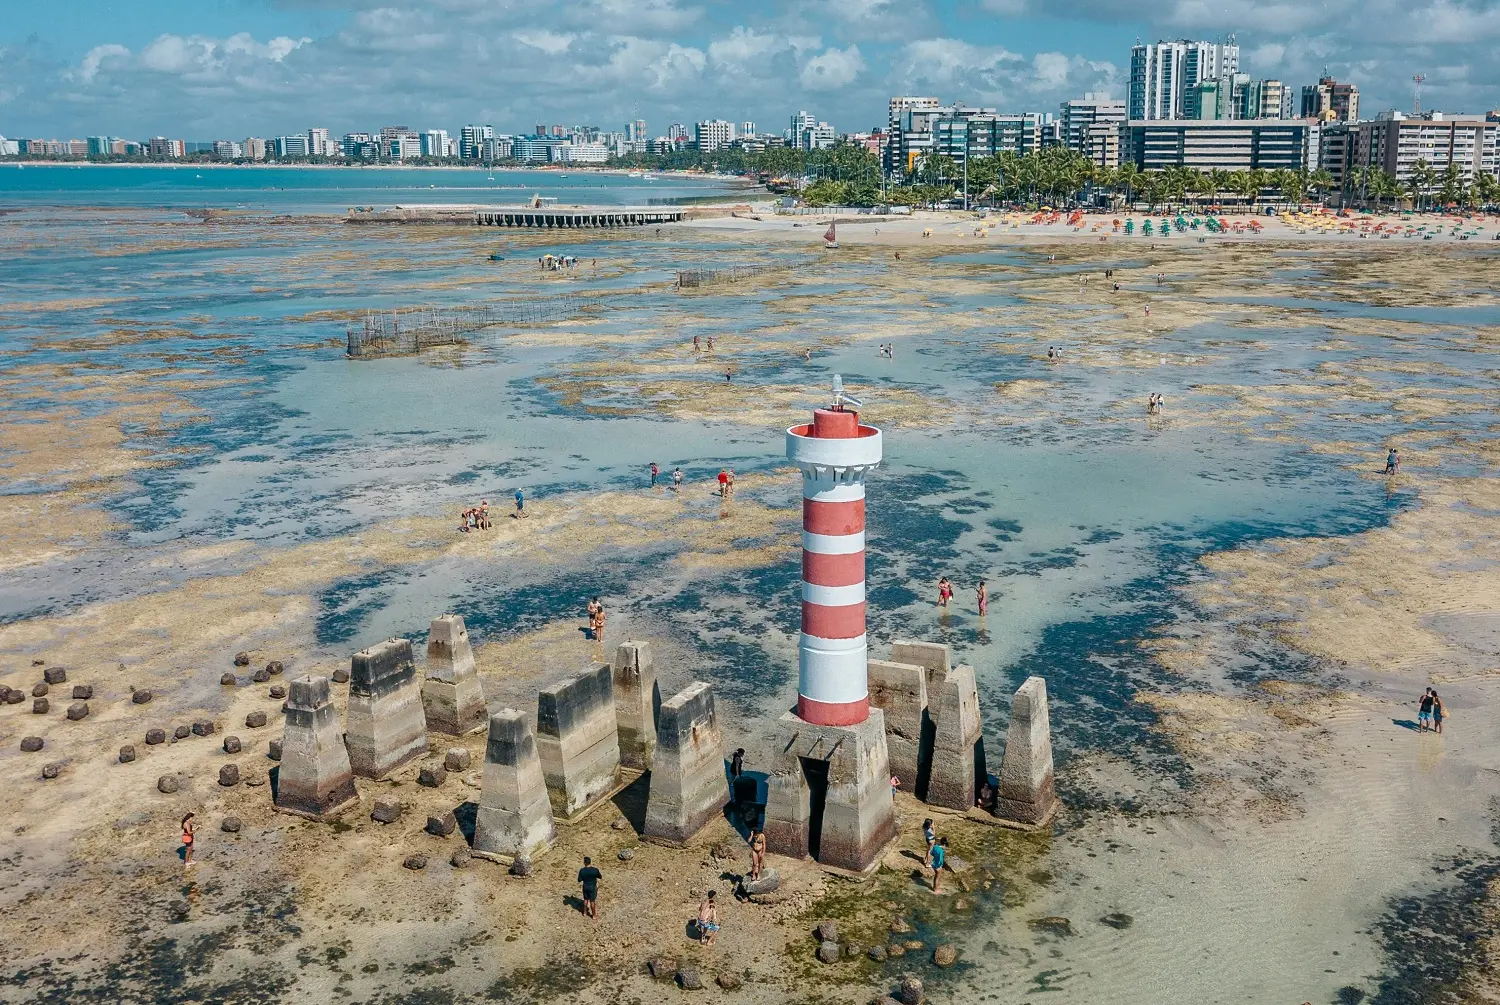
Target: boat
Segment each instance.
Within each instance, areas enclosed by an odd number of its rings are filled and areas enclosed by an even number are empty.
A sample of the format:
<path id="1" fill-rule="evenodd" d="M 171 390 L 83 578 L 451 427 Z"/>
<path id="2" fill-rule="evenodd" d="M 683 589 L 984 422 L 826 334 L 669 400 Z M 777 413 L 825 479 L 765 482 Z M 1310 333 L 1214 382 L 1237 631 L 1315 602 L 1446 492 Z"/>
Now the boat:
<path id="1" fill-rule="evenodd" d="M 489 261 L 504 261 L 504 256 L 498 253 L 493 253 L 489 255 Z"/>
<path id="2" fill-rule="evenodd" d="M 836 237 L 835 223 L 830 221 L 829 229 L 824 233 L 825 248 L 830 249 L 838 249 L 839 247 Z"/>

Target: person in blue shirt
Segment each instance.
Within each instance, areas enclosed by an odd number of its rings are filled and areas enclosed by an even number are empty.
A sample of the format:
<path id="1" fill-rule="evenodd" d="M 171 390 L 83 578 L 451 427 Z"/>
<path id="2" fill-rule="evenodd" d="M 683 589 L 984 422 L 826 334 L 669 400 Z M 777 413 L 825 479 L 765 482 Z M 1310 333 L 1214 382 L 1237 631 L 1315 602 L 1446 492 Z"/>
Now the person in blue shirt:
<path id="1" fill-rule="evenodd" d="M 933 871 L 932 889 L 934 893 L 939 892 L 939 878 L 945 863 L 946 855 L 946 838 L 939 838 L 932 848 L 930 858 Z"/>
<path id="2" fill-rule="evenodd" d="M 524 518 L 524 495 L 522 489 L 518 488 L 515 493 L 514 497 L 515 501 L 515 514 L 516 518 Z"/>

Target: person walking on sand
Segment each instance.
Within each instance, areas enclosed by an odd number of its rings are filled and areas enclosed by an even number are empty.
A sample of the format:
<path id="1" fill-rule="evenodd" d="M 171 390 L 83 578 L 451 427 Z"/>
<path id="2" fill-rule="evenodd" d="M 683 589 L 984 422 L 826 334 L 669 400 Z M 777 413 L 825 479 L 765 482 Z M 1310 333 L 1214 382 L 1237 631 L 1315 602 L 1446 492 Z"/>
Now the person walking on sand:
<path id="1" fill-rule="evenodd" d="M 727 481 L 726 486 L 727 492 L 727 496 L 731 497 L 734 495 L 735 483 L 735 475 L 733 469 L 727 469 Z"/>
<path id="2" fill-rule="evenodd" d="M 602 874 L 598 868 L 594 867 L 589 856 L 585 856 L 583 860 L 583 866 L 578 873 L 577 880 L 582 886 L 583 915 L 597 921 L 598 915 L 597 899 L 598 895 L 598 885 L 602 878 Z"/>
<path id="3" fill-rule="evenodd" d="M 932 845 L 930 856 L 930 862 L 933 872 L 932 891 L 936 893 L 940 892 L 940 875 L 946 860 L 946 838 L 940 838 Z"/>
<path id="4" fill-rule="evenodd" d="M 941 576 L 938 584 L 939 600 L 937 605 L 946 609 L 954 591 L 951 583 L 947 576 Z"/>
<path id="5" fill-rule="evenodd" d="M 1398 450 L 1393 446 L 1389 448 L 1384 471 L 1385 475 L 1393 475 L 1398 472 L 1400 460 Z"/>
<path id="6" fill-rule="evenodd" d="M 979 615 L 983 616 L 987 613 L 988 601 L 988 596 L 986 582 L 981 580 L 976 589 L 976 602 Z"/>
<path id="7" fill-rule="evenodd" d="M 716 891 L 709 890 L 704 900 L 700 903 L 698 917 L 698 928 L 700 945 L 709 946 L 713 944 L 720 927 L 717 914 L 716 897 Z"/>
<path id="8" fill-rule="evenodd" d="M 729 478 L 727 469 L 721 469 L 717 477 L 721 498 L 727 498 L 728 492 L 728 486 Z"/>
<path id="9" fill-rule="evenodd" d="M 196 825 L 194 821 L 195 813 L 189 812 L 181 820 L 181 831 L 182 843 L 184 851 L 183 856 L 184 866 L 194 866 L 193 853 L 196 829 Z"/>
<path id="10" fill-rule="evenodd" d="M 760 879 L 764 868 L 764 860 L 766 852 L 766 840 L 763 830 L 755 829 L 751 832 L 749 844 L 751 856 L 751 864 L 749 878 L 753 881 Z"/>
<path id="11" fill-rule="evenodd" d="M 1433 711 L 1433 693 L 1430 687 L 1423 691 L 1419 704 L 1418 725 L 1420 731 L 1426 732 L 1431 728 Z"/>
<path id="12" fill-rule="evenodd" d="M 699 335 L 694 335 L 693 340 L 693 350 L 696 352 L 701 350 L 701 339 Z"/>
<path id="13" fill-rule="evenodd" d="M 656 462 L 651 462 L 649 466 L 650 483 L 650 487 L 656 487 L 660 469 Z"/>
<path id="14" fill-rule="evenodd" d="M 1443 733 L 1443 723 L 1447 715 L 1446 709 L 1437 693 L 1434 689 L 1431 693 L 1433 705 L 1433 728 L 1436 733 L 1440 735 Z"/>
<path id="15" fill-rule="evenodd" d="M 672 476 L 673 486 L 673 490 L 680 492 L 680 488 L 684 477 L 680 467 L 674 468 Z"/>
<path id="16" fill-rule="evenodd" d="M 487 530 L 491 528 L 491 524 L 489 516 L 489 505 L 487 499 L 482 499 L 478 511 L 478 527 L 482 530 Z"/>
<path id="17" fill-rule="evenodd" d="M 936 838 L 933 821 L 930 817 L 923 820 L 922 830 L 925 846 L 923 861 L 924 867 L 930 867 L 934 847 L 936 843 Z"/>
<path id="18" fill-rule="evenodd" d="M 524 494 L 522 489 L 518 488 L 515 492 L 514 496 L 515 508 L 515 518 L 519 519 L 525 517 L 524 506 Z"/>

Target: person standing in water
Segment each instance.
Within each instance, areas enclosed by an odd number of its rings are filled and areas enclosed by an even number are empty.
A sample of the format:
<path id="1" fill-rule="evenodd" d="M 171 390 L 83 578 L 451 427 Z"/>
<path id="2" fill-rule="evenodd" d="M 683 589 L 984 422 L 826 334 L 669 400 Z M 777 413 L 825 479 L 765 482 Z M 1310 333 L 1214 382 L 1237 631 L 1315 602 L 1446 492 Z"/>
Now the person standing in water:
<path id="1" fill-rule="evenodd" d="M 940 875 L 946 860 L 946 837 L 938 840 L 933 844 L 930 854 L 930 863 L 933 870 L 932 891 L 936 893 L 940 892 Z"/>
<path id="2" fill-rule="evenodd" d="M 987 587 L 985 581 L 981 580 L 978 585 L 976 591 L 976 598 L 978 613 L 982 616 L 987 613 L 988 601 Z"/>
<path id="3" fill-rule="evenodd" d="M 1384 471 L 1384 474 L 1393 475 L 1398 472 L 1400 460 L 1398 450 L 1393 446 L 1389 448 Z"/>
<path id="4" fill-rule="evenodd" d="M 673 486 L 673 490 L 680 492 L 680 488 L 684 477 L 680 467 L 674 469 L 672 476 Z"/>
<path id="5" fill-rule="evenodd" d="M 1443 732 L 1443 723 L 1447 715 L 1446 709 L 1436 691 L 1432 689 L 1431 694 L 1432 701 L 1433 727 L 1435 732 L 1441 735 Z"/>
<path id="6" fill-rule="evenodd" d="M 1433 699 L 1432 690 L 1429 686 L 1424 692 L 1419 703 L 1418 727 L 1420 731 L 1428 731 L 1431 727 L 1433 708 Z"/>
<path id="7" fill-rule="evenodd" d="M 949 600 L 952 598 L 954 590 L 951 583 L 946 576 L 942 576 L 938 583 L 939 599 L 938 603 L 940 607 L 947 608 Z"/>
<path id="8" fill-rule="evenodd" d="M 651 462 L 649 466 L 650 484 L 651 487 L 656 487 L 660 469 L 656 462 Z"/>

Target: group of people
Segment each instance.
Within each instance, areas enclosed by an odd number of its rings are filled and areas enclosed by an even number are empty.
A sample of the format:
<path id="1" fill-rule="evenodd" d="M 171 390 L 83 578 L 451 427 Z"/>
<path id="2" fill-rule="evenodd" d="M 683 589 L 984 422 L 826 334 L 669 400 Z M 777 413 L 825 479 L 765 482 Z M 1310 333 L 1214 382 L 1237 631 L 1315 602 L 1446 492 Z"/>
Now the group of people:
<path id="1" fill-rule="evenodd" d="M 539 263 L 544 270 L 551 271 L 558 271 L 576 268 L 579 260 L 576 256 L 555 256 L 548 253 L 538 258 Z"/>
<path id="2" fill-rule="evenodd" d="M 719 492 L 721 497 L 726 499 L 732 497 L 734 490 L 735 476 L 732 469 L 724 468 L 718 474 L 717 479 L 719 486 Z"/>
<path id="3" fill-rule="evenodd" d="M 586 607 L 588 619 L 588 630 L 590 638 L 596 641 L 603 640 L 606 616 L 604 606 L 596 595 L 588 603 Z"/>
<path id="4" fill-rule="evenodd" d="M 1443 733 L 1443 722 L 1448 713 L 1436 691 L 1432 688 L 1428 687 L 1421 698 L 1419 704 L 1418 725 L 1419 731 L 1433 731 L 1439 734 Z"/>
<path id="5" fill-rule="evenodd" d="M 1164 396 L 1159 392 L 1152 392 L 1148 397 L 1148 415 L 1157 415 L 1161 413 L 1164 402 Z"/>
<path id="6" fill-rule="evenodd" d="M 947 608 L 954 595 L 954 589 L 953 585 L 947 576 L 941 576 L 938 582 L 938 606 L 943 609 Z M 988 605 L 988 594 L 986 581 L 980 580 L 975 590 L 977 611 L 981 615 L 987 614 Z"/>
<path id="7" fill-rule="evenodd" d="M 1062 354 L 1062 350 L 1060 347 L 1048 346 L 1047 357 L 1050 361 L 1055 361 L 1060 359 Z"/>
<path id="8" fill-rule="evenodd" d="M 460 532 L 468 532 L 472 530 L 489 530 L 492 526 L 489 515 L 489 505 L 487 500 L 482 499 L 479 505 L 462 510 L 458 528 Z"/>
<path id="9" fill-rule="evenodd" d="M 694 352 L 705 351 L 704 339 L 698 335 L 694 335 L 692 344 Z M 706 351 L 713 351 L 714 347 L 714 339 L 711 335 L 706 338 Z"/>
<path id="10" fill-rule="evenodd" d="M 1393 446 L 1389 448 L 1383 473 L 1387 475 L 1393 475 L 1399 472 L 1400 457 L 1396 448 Z"/>
<path id="11" fill-rule="evenodd" d="M 930 817 L 923 821 L 922 832 L 926 847 L 923 866 L 932 870 L 932 889 L 934 893 L 940 892 L 940 876 L 947 859 L 947 839 L 938 837 L 935 833 L 934 822 Z"/>
<path id="12" fill-rule="evenodd" d="M 894 342 L 887 344 L 881 344 L 878 349 L 878 355 L 887 359 L 893 359 L 894 349 Z"/>

